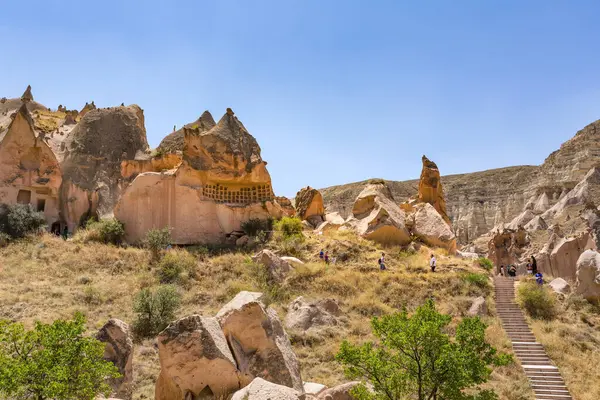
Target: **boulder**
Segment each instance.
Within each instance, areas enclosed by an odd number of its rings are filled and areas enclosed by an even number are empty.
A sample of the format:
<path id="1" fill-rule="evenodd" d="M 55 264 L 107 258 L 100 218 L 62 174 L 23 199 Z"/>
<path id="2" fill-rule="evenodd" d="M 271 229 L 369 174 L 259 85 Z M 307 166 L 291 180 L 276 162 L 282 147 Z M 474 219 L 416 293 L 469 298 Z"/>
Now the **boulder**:
<path id="1" fill-rule="evenodd" d="M 446 204 L 439 170 L 436 164 L 424 155 L 422 157 L 422 171 L 420 177 L 418 191 L 418 202 L 431 204 L 440 215 L 445 222 L 450 226 L 450 220 L 446 211 Z"/>
<path id="2" fill-rule="evenodd" d="M 349 393 L 353 388 L 362 383 L 358 381 L 353 381 L 347 383 L 336 386 L 325 390 L 320 393 L 317 397 L 318 400 L 357 400 Z"/>
<path id="3" fill-rule="evenodd" d="M 236 246 L 241 247 L 246 246 L 249 242 L 250 238 L 246 235 L 245 235 L 236 239 Z"/>
<path id="4" fill-rule="evenodd" d="M 338 321 L 336 317 L 340 314 L 339 306 L 334 299 L 324 299 L 316 301 L 307 301 L 301 295 L 289 304 L 288 309 L 288 313 L 285 319 L 285 325 L 287 329 L 295 329 L 305 331 L 311 328 L 330 325 L 337 325 Z"/>
<path id="5" fill-rule="evenodd" d="M 589 250 L 585 250 L 580 256 L 577 262 L 577 268 L 575 293 L 581 295 L 585 298 L 591 301 L 600 301 L 600 255 L 597 251 Z"/>
<path id="6" fill-rule="evenodd" d="M 414 223 L 412 227 L 412 233 L 421 239 L 425 243 L 430 246 L 446 248 L 452 254 L 456 252 L 456 238 L 450 227 L 443 218 L 432 205 L 428 203 L 416 205 L 417 212 L 414 215 Z"/>
<path id="7" fill-rule="evenodd" d="M 276 384 L 257 377 L 246 387 L 236 392 L 231 398 L 231 400 L 300 400 L 302 394 L 292 388 Z"/>
<path id="8" fill-rule="evenodd" d="M 123 399 L 130 399 L 132 395 L 133 367 L 132 368 L 133 352 L 133 343 L 128 324 L 118 319 L 110 319 L 100 330 L 96 336 L 99 341 L 106 343 L 104 353 L 104 359 L 111 362 L 115 365 L 122 376 L 120 378 L 110 379 L 108 383 L 112 386 L 114 396 L 118 396 Z"/>
<path id="9" fill-rule="evenodd" d="M 562 278 L 554 278 L 549 284 L 550 287 L 557 293 L 564 294 L 570 291 L 570 286 L 568 282 Z"/>
<path id="10" fill-rule="evenodd" d="M 287 261 L 283 260 L 270 250 L 265 249 L 261 251 L 252 257 L 253 262 L 258 263 L 263 265 L 268 269 L 269 277 L 275 281 L 280 282 L 284 280 L 288 273 L 293 272 L 293 268 Z"/>
<path id="11" fill-rule="evenodd" d="M 304 265 L 304 262 L 297 258 L 288 256 L 282 256 L 284 257 L 280 257 L 282 261 L 284 261 L 293 266 Z"/>
<path id="12" fill-rule="evenodd" d="M 242 384 L 247 384 L 257 377 L 263 378 L 271 382 L 293 388 L 302 393 L 303 385 L 300 373 L 299 364 L 294 353 L 288 337 L 275 311 L 264 306 L 260 299 L 262 295 L 258 293 L 241 292 L 218 312 L 217 317 L 237 363 L 241 376 Z"/>
<path id="13" fill-rule="evenodd" d="M 314 227 L 324 220 L 325 211 L 323 203 L 323 198 L 320 192 L 316 189 L 307 186 L 296 193 L 295 202 L 296 214 L 300 219 L 309 221 Z M 316 225 L 315 222 L 319 222 Z"/>
<path id="14" fill-rule="evenodd" d="M 179 400 L 213 398 L 225 398 L 230 394 L 238 390 L 241 386 L 236 362 L 231 352 L 217 319 L 192 315 L 171 323 L 157 338 L 161 370 L 159 377 L 156 384 L 155 395 L 155 400 Z"/>
<path id="15" fill-rule="evenodd" d="M 316 396 L 323 391 L 327 389 L 327 386 L 324 385 L 319 383 L 309 382 L 304 382 L 304 391 L 307 395 L 311 395 Z"/>
<path id="16" fill-rule="evenodd" d="M 487 315 L 487 307 L 485 298 L 480 296 L 474 299 L 467 313 L 470 316 L 482 316 Z"/>

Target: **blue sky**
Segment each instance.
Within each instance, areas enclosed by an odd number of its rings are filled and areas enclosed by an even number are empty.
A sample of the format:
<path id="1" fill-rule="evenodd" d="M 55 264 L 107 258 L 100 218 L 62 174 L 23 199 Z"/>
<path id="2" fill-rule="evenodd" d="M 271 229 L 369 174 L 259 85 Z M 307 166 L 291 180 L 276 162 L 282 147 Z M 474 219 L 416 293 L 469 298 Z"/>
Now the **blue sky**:
<path id="1" fill-rule="evenodd" d="M 155 147 L 172 128 L 194 120 L 207 108 L 218 120 L 229 106 L 261 144 L 263 158 L 267 160 L 276 193 L 291 196 L 303 186 L 323 187 L 378 177 L 401 180 L 419 177 L 422 153 L 436 162 L 444 175 L 522 164 L 538 164 L 582 127 L 600 117 L 600 3 L 591 1 L 326 1 L 322 0 L 236 1 L 28 1 L 26 8 L 19 1 L 1 0 L 0 31 L 2 54 L 0 65 L 0 96 L 17 97 L 31 83 L 36 100 L 50 107 L 81 108 L 86 101 L 94 100 L 99 107 L 136 103 L 144 109 L 149 143 Z"/>

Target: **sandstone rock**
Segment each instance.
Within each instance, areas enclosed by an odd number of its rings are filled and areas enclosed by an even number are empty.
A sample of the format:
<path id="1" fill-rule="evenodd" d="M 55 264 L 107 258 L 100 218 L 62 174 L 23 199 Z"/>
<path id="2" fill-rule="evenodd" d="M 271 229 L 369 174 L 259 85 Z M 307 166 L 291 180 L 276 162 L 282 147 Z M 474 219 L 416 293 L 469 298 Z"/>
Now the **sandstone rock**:
<path id="1" fill-rule="evenodd" d="M 241 247 L 246 246 L 249 242 L 250 238 L 246 235 L 244 235 L 236 240 L 236 246 Z"/>
<path id="2" fill-rule="evenodd" d="M 317 398 L 319 400 L 356 400 L 350 393 L 352 389 L 362 382 L 356 381 L 345 383 L 325 390 L 320 393 Z"/>
<path id="3" fill-rule="evenodd" d="M 316 222 L 320 223 L 323 221 L 325 212 L 323 204 L 323 199 L 321 193 L 317 190 L 307 186 L 296 193 L 295 203 L 296 213 L 301 220 L 309 220 L 314 227 Z"/>
<path id="4" fill-rule="evenodd" d="M 591 301 L 596 301 L 600 300 L 600 255 L 598 252 L 591 250 L 585 250 L 580 256 L 577 262 L 577 267 L 575 293 L 576 293 Z"/>
<path id="5" fill-rule="evenodd" d="M 304 382 L 304 391 L 307 395 L 311 395 L 316 396 L 323 391 L 327 389 L 327 386 L 324 385 L 319 383 L 309 382 Z"/>
<path id="6" fill-rule="evenodd" d="M 33 101 L 33 96 L 31 91 L 31 87 L 32 86 L 28 85 L 25 91 L 21 97 L 21 101 L 24 103 L 28 103 L 32 101 Z"/>
<path id="7" fill-rule="evenodd" d="M 87 103 L 85 105 L 79 113 L 79 117 L 83 117 L 90 111 L 97 109 L 93 101 L 90 103 L 85 102 Z"/>
<path id="8" fill-rule="evenodd" d="M 551 236 L 549 243 L 542 250 L 537 258 L 538 269 L 543 272 L 552 276 L 570 279 L 574 279 L 576 275 L 578 257 L 587 249 L 596 249 L 595 243 L 589 232 L 585 232 L 575 236 L 567 238 L 561 238 L 556 235 Z"/>
<path id="9" fill-rule="evenodd" d="M 155 400 L 181 400 L 226 397 L 240 388 L 240 379 L 235 362 L 219 324 L 215 318 L 207 318 L 196 315 L 192 315 L 173 322 L 157 337 L 161 370 L 156 386 L 155 395 Z"/>
<path id="10" fill-rule="evenodd" d="M 246 384 L 256 377 L 263 378 L 271 382 L 293 388 L 301 392 L 304 390 L 300 374 L 299 365 L 288 338 L 275 311 L 267 308 L 259 301 L 260 294 L 255 293 L 241 292 L 219 311 L 217 317 L 234 356 L 241 374 L 242 384 Z"/>
<path id="11" fill-rule="evenodd" d="M 301 296 L 293 301 L 288 307 L 288 313 L 285 319 L 285 326 L 289 329 L 295 329 L 305 331 L 311 328 L 330 325 L 338 325 L 337 317 L 340 313 L 338 303 L 332 299 L 325 299 L 317 301 L 307 301 Z"/>
<path id="12" fill-rule="evenodd" d="M 523 227 L 529 222 L 536 217 L 534 213 L 530 210 L 526 210 L 514 218 L 511 222 L 506 225 L 505 226 L 506 229 L 516 230 L 520 228 L 518 227 Z"/>
<path id="13" fill-rule="evenodd" d="M 65 116 L 64 125 L 72 125 L 76 124 L 76 120 L 75 117 L 72 113 L 68 112 L 67 112 Z"/>
<path id="14" fill-rule="evenodd" d="M 268 271 L 269 277 L 275 281 L 280 282 L 284 280 L 285 278 L 293 269 L 288 262 L 283 260 L 270 250 L 265 249 L 261 251 L 252 257 L 253 262 L 261 264 L 265 266 Z"/>
<path id="15" fill-rule="evenodd" d="M 279 204 L 283 211 L 286 216 L 294 216 L 296 215 L 296 211 L 291 201 L 291 200 L 286 197 L 282 196 L 275 196 L 275 201 Z"/>
<path id="16" fill-rule="evenodd" d="M 246 387 L 238 391 L 232 396 L 231 400 L 300 400 L 302 394 L 292 388 L 272 383 L 261 378 L 257 377 Z"/>
<path id="17" fill-rule="evenodd" d="M 122 377 L 115 379 L 111 379 L 109 383 L 113 389 L 113 395 L 118 396 L 123 399 L 130 399 L 132 394 L 133 368 L 132 364 L 133 356 L 133 343 L 128 324 L 118 319 L 110 319 L 100 330 L 96 337 L 100 341 L 106 343 L 104 354 L 104 359 L 113 363 L 117 368 Z"/>
<path id="18" fill-rule="evenodd" d="M 590 169 L 580 182 L 559 201 L 545 212 L 541 215 L 546 221 L 550 221 L 567 211 L 569 206 L 586 204 L 588 201 L 592 201 L 597 198 L 600 191 L 600 168 L 595 167 Z"/>
<path id="19" fill-rule="evenodd" d="M 545 230 L 548 228 L 546 223 L 544 219 L 540 216 L 538 216 L 540 215 L 536 216 L 527 223 L 525 224 L 524 228 L 528 231 Z"/>
<path id="20" fill-rule="evenodd" d="M 456 250 L 456 255 L 461 258 L 472 259 L 476 260 L 477 259 L 480 257 L 478 253 L 473 252 L 457 251 Z"/>
<path id="21" fill-rule="evenodd" d="M 424 242 L 430 246 L 446 248 L 450 253 L 456 252 L 456 239 L 450 227 L 432 205 L 427 203 L 417 205 L 417 210 L 414 216 L 414 223 L 412 227 L 412 233 L 420 238 Z"/>
<path id="22" fill-rule="evenodd" d="M 183 152 L 185 144 L 184 141 L 184 128 L 197 129 L 201 132 L 206 132 L 215 127 L 216 124 L 212 116 L 209 111 L 204 111 L 200 117 L 195 121 L 186 125 L 177 131 L 174 126 L 174 132 L 166 136 L 160 143 L 157 149 L 163 153 L 170 153 Z"/>
<path id="23" fill-rule="evenodd" d="M 510 264 L 519 264 L 519 260 L 529 242 L 526 231 L 522 227 L 517 230 L 511 230 L 507 229 L 500 232 L 496 232 L 489 241 L 488 247 L 489 251 L 487 256 L 494 264 L 496 268 L 496 273 L 500 273 L 500 266 L 504 265 L 505 267 Z"/>
<path id="24" fill-rule="evenodd" d="M 406 215 L 394 201 L 388 188 L 384 184 L 378 183 L 370 184 L 358 195 L 353 208 L 354 215 L 357 219 L 348 223 L 352 225 L 359 235 L 363 237 L 385 245 L 389 245 L 393 244 L 404 245 L 410 243 L 410 234 L 406 226 Z"/>
<path id="25" fill-rule="evenodd" d="M 284 257 L 280 257 L 282 261 L 284 261 L 293 266 L 304 265 L 304 262 L 298 259 L 298 258 L 287 256 L 282 256 Z"/>
<path id="26" fill-rule="evenodd" d="M 485 298 L 480 296 L 473 300 L 472 304 L 469 309 L 467 313 L 470 316 L 482 316 L 487 315 L 487 307 L 486 303 Z"/>
<path id="27" fill-rule="evenodd" d="M 570 289 L 570 287 L 569 283 L 565 280 L 561 278 L 555 278 L 549 283 L 549 287 L 550 287 L 557 293 L 563 294 L 567 293 Z"/>
<path id="28" fill-rule="evenodd" d="M 536 201 L 533 207 L 533 212 L 538 214 L 541 213 L 545 212 L 549 207 L 550 201 L 548 195 L 544 192 L 543 192 Z"/>
<path id="29" fill-rule="evenodd" d="M 444 197 L 443 188 L 441 182 L 440 173 L 436 164 L 423 155 L 422 160 L 423 165 L 419 183 L 419 192 L 418 197 L 420 202 L 431 204 L 447 224 L 450 224 L 450 220 L 448 217 L 446 210 L 446 203 Z"/>

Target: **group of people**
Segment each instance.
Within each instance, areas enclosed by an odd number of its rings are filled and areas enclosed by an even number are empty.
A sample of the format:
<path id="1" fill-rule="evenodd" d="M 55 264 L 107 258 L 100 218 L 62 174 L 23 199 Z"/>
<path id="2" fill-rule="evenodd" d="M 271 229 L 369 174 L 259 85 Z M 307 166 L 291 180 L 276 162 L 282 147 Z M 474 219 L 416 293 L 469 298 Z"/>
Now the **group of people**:
<path id="1" fill-rule="evenodd" d="M 337 258 L 330 258 L 329 256 L 329 252 L 322 249 L 321 250 L 319 254 L 319 258 L 325 262 L 327 264 L 331 263 L 335 263 L 336 259 Z"/>
<path id="2" fill-rule="evenodd" d="M 543 285 L 543 273 L 539 272 L 537 266 L 537 262 L 534 256 L 531 256 L 526 266 L 527 270 L 527 274 L 535 277 L 536 281 L 539 285 Z M 514 264 L 510 264 L 506 267 L 506 271 L 504 265 L 500 265 L 500 273 L 502 276 L 517 277 L 517 268 Z"/>

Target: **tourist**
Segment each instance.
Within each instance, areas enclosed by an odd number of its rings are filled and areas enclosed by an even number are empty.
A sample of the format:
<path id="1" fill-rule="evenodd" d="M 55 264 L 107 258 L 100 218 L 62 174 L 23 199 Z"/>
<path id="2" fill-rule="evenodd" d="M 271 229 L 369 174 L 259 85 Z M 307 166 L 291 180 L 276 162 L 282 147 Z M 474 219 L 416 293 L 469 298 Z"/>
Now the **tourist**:
<path id="1" fill-rule="evenodd" d="M 532 254 L 531 259 L 532 271 L 533 275 L 536 275 L 538 271 L 537 268 L 537 262 L 534 256 Z"/>
<path id="2" fill-rule="evenodd" d="M 436 259 L 434 255 L 435 254 L 431 254 L 430 263 L 429 261 L 430 267 L 432 272 L 435 272 L 436 266 Z"/>
<path id="3" fill-rule="evenodd" d="M 65 225 L 62 236 L 63 240 L 65 240 L 66 241 L 68 237 L 69 233 L 67 225 L 66 227 Z"/>
<path id="4" fill-rule="evenodd" d="M 504 277 L 505 275 L 506 277 L 505 269 L 504 265 L 501 265 L 500 268 L 500 275 Z"/>
<path id="5" fill-rule="evenodd" d="M 324 259 L 324 251 L 322 248 L 319 254 L 319 258 L 321 259 Z"/>
<path id="6" fill-rule="evenodd" d="M 378 260 L 379 267 L 381 271 L 385 270 L 386 269 L 385 262 L 385 252 L 384 254 L 382 251 L 381 256 Z"/>
<path id="7" fill-rule="evenodd" d="M 514 264 L 510 264 L 508 268 L 508 275 L 512 277 L 516 277 L 516 272 L 517 270 L 515 265 Z"/>
<path id="8" fill-rule="evenodd" d="M 541 272 L 537 272 L 535 275 L 536 281 L 539 286 L 543 285 L 543 276 Z"/>
<path id="9" fill-rule="evenodd" d="M 527 263 L 527 274 L 533 275 L 532 267 L 532 263 Z"/>
<path id="10" fill-rule="evenodd" d="M 327 250 L 324 255 L 324 260 L 326 264 L 329 264 L 329 255 Z"/>

